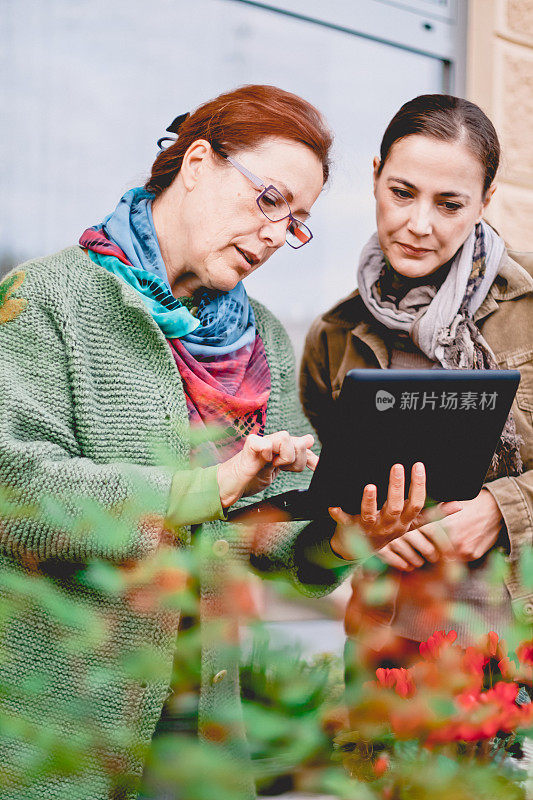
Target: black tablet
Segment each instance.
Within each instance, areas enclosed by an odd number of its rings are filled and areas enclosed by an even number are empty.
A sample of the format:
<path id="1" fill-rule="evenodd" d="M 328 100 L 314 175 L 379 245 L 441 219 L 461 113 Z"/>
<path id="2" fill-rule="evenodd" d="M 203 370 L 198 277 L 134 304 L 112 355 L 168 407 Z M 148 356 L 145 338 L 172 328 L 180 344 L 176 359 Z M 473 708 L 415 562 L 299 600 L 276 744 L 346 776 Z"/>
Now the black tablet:
<path id="1" fill-rule="evenodd" d="M 406 497 L 409 489 L 411 467 L 419 460 L 425 464 L 427 493 L 433 501 L 465 500 L 474 498 L 481 490 L 520 380 L 520 372 L 510 370 L 367 370 L 350 370 L 345 377 L 335 410 L 335 425 L 329 439 L 324 442 L 319 461 L 308 490 L 286 492 L 259 503 L 230 512 L 229 519 L 260 511 L 266 506 L 278 508 L 293 519 L 314 519 L 327 515 L 327 507 L 338 506 L 349 513 L 359 514 L 364 486 L 369 483 L 377 485 L 378 508 L 382 506 L 386 499 L 390 468 L 397 463 L 403 464 L 406 472 Z"/>
<path id="2" fill-rule="evenodd" d="M 508 370 L 377 370 L 352 370 L 347 373 L 337 402 L 336 425 L 329 441 L 325 443 L 310 489 L 314 507 L 339 506 L 349 513 L 359 513 L 363 487 L 370 482 L 377 486 L 379 507 L 385 502 L 390 468 L 395 463 L 403 464 L 406 471 L 406 494 L 409 487 L 409 476 L 412 465 L 419 460 L 425 464 L 428 496 L 436 501 L 473 499 L 481 489 L 519 383 L 520 372 Z"/>

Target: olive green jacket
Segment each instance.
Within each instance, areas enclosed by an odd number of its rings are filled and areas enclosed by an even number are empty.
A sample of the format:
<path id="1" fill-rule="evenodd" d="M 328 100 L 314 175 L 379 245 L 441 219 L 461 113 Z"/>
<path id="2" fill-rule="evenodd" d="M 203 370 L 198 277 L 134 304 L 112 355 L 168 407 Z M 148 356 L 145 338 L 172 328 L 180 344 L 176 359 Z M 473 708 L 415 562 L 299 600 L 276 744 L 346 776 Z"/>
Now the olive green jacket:
<path id="1" fill-rule="evenodd" d="M 518 477 L 503 477 L 486 484 L 500 508 L 510 541 L 508 586 L 516 615 L 533 622 L 533 595 L 520 584 L 520 554 L 533 546 L 533 258 L 530 254 L 504 253 L 498 274 L 486 298 L 475 315 L 474 320 L 492 349 L 501 368 L 520 370 L 521 379 L 513 409 L 518 434 L 522 437 L 521 453 L 525 471 Z M 381 333 L 382 329 L 367 309 L 357 290 L 314 321 L 307 337 L 300 377 L 301 400 L 305 411 L 321 440 L 328 436 L 328 428 L 334 421 L 334 402 L 338 395 L 346 372 L 354 368 L 388 368 L 389 352 Z"/>
<path id="2" fill-rule="evenodd" d="M 247 557 L 235 528 L 221 518 L 215 470 L 189 470 L 190 434 L 184 389 L 170 347 L 134 289 L 93 262 L 78 246 L 23 265 L 0 283 L 0 764 L 0 796 L 5 800 L 101 800 L 111 797 L 133 798 L 144 755 L 168 692 L 180 612 L 170 598 L 166 606 L 150 593 L 151 585 L 165 585 L 153 566 L 163 550 L 173 552 L 162 524 L 169 512 L 176 532 L 173 547 L 184 547 L 191 542 L 191 523 L 204 523 L 194 535 L 204 555 L 201 567 L 202 607 L 212 619 L 225 613 L 224 580 L 230 562 Z M 240 786 L 236 799 L 254 797 L 241 718 L 237 655 L 222 632 L 218 638 L 212 628 L 204 632 L 200 726 L 209 733 L 226 723 L 229 733 L 212 746 L 224 747 Z M 258 565 L 287 575 L 309 596 L 324 593 L 335 585 L 341 562 L 332 558 L 327 531 L 296 522 L 268 526 Z M 292 348 L 283 327 L 260 303 L 253 302 L 257 328 L 263 340 L 272 378 L 265 432 L 285 429 L 298 436 L 311 431 L 297 398 Z M 307 486 L 308 475 L 284 472 L 266 494 Z M 328 550 L 333 568 L 317 567 L 314 559 Z M 47 750 L 58 762 L 44 760 Z M 186 502 L 180 513 L 179 493 Z"/>

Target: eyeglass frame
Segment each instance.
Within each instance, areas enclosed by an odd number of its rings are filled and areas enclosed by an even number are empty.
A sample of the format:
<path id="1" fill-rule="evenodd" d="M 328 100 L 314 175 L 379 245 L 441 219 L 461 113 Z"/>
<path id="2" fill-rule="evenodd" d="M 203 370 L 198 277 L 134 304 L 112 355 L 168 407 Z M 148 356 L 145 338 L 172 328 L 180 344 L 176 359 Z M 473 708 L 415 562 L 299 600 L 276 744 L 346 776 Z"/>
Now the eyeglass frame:
<path id="1" fill-rule="evenodd" d="M 232 157 L 224 155 L 223 157 L 235 168 L 253 184 L 260 193 L 256 199 L 256 203 L 263 216 L 271 222 L 277 222 L 288 219 L 297 224 L 302 225 L 309 231 L 310 237 L 307 241 L 298 246 L 293 246 L 286 238 L 286 243 L 293 249 L 300 249 L 307 244 L 313 239 L 313 234 L 307 225 L 293 215 L 288 202 L 282 193 L 275 186 L 271 184 L 267 186 L 262 182 L 260 178 L 252 173 Z M 271 220 L 260 206 L 260 198 L 272 189 L 281 196 L 289 209 L 289 213 L 278 220 Z"/>

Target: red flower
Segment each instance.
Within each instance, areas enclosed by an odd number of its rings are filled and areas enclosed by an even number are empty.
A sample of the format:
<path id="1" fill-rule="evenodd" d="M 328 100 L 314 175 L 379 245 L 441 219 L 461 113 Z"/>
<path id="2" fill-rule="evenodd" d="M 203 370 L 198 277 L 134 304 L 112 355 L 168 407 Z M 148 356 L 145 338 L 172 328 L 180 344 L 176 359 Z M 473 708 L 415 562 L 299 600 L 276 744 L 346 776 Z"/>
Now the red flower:
<path id="1" fill-rule="evenodd" d="M 500 639 L 495 632 L 489 632 L 479 643 L 476 647 L 467 647 L 463 657 L 463 670 L 475 676 L 482 681 L 488 668 L 488 673 L 492 682 L 494 677 L 498 678 L 498 670 L 503 679 L 513 679 L 516 675 L 516 664 L 508 657 L 505 641 Z"/>
<path id="2" fill-rule="evenodd" d="M 403 668 L 378 668 L 376 671 L 376 676 L 380 685 L 386 688 L 393 688 L 399 696 L 404 698 L 411 697 L 415 694 L 416 688 L 408 669 Z"/>
<path id="3" fill-rule="evenodd" d="M 517 649 L 516 653 L 518 658 L 521 663 L 527 666 L 533 666 L 533 640 L 529 640 L 521 643 Z"/>
<path id="4" fill-rule="evenodd" d="M 503 678 L 510 679 L 515 678 L 517 671 L 516 665 L 507 655 L 498 662 L 498 668 Z"/>
<path id="5" fill-rule="evenodd" d="M 491 657 L 499 660 L 503 658 L 507 655 L 507 649 L 505 641 L 502 638 L 501 640 L 496 632 L 492 631 L 481 639 L 477 649 L 484 654 L 486 664 Z"/>
<path id="6" fill-rule="evenodd" d="M 474 647 L 467 647 L 463 657 L 463 667 L 466 672 L 481 678 L 483 677 L 483 669 L 485 662 L 485 658 L 484 654 Z"/>
<path id="7" fill-rule="evenodd" d="M 488 690 L 480 696 L 487 702 L 493 701 L 493 699 L 505 706 L 512 705 L 514 708 L 517 695 L 519 691 L 519 687 L 516 683 L 498 682 L 494 688 Z"/>
<path id="8" fill-rule="evenodd" d="M 457 637 L 457 632 L 453 630 L 449 631 L 446 635 L 445 631 L 441 630 L 436 632 L 425 642 L 421 642 L 419 647 L 420 653 L 425 660 L 434 661 L 438 659 L 443 648 L 454 643 Z"/>
<path id="9" fill-rule="evenodd" d="M 499 637 L 497 633 L 492 631 L 487 634 L 487 649 L 490 656 L 496 657 L 498 653 L 499 643 Z"/>
<path id="10" fill-rule="evenodd" d="M 459 708 L 459 714 L 445 725 L 431 733 L 427 741 L 428 746 L 456 741 L 479 741 L 493 738 L 499 731 L 511 732 L 520 727 L 527 727 L 533 718 L 533 704 L 518 706 L 515 701 L 520 687 L 515 683 L 498 682 L 494 688 L 483 692 L 472 690 L 457 696 L 456 701 Z"/>
<path id="11" fill-rule="evenodd" d="M 455 631 L 441 631 L 436 632 L 418 647 L 422 658 L 408 668 L 378 669 L 367 711 L 374 715 L 376 704 L 382 703 L 379 720 L 380 726 L 389 727 L 398 739 L 417 738 L 428 748 L 454 742 L 479 742 L 491 740 L 498 734 L 526 730 L 533 724 L 533 703 L 518 705 L 519 681 L 524 680 L 523 673 L 533 667 L 533 639 L 522 643 L 517 651 L 521 664 L 520 669 L 507 654 L 505 643 L 495 632 L 490 632 L 476 646 L 463 649 L 454 645 L 457 635 Z M 354 710 L 355 725 L 361 726 L 361 707 Z M 376 759 L 379 776 L 386 770 L 386 766 Z M 451 712 L 441 700 L 454 700 Z M 394 690 L 385 693 L 382 688 Z"/>
<path id="12" fill-rule="evenodd" d="M 375 774 L 378 778 L 382 776 L 387 770 L 389 766 L 389 759 L 386 754 L 382 754 L 374 761 L 373 766 L 373 770 Z"/>

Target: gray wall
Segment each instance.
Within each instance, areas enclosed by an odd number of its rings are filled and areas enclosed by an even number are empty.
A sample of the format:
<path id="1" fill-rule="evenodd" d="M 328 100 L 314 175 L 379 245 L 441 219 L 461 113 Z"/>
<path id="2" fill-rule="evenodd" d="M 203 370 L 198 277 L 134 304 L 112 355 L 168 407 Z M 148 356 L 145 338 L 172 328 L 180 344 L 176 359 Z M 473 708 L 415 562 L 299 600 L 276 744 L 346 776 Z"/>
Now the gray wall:
<path id="1" fill-rule="evenodd" d="M 332 182 L 317 202 L 312 215 L 313 243 L 297 253 L 286 247 L 247 281 L 248 292 L 265 302 L 284 320 L 299 351 L 304 332 L 315 315 L 354 288 L 357 254 L 373 229 L 371 163 L 387 120 L 403 101 L 421 92 L 442 91 L 450 75 L 442 60 L 453 36 L 453 18 L 448 0 L 416 0 L 394 3 L 383 0 L 331 0 L 327 5 L 327 20 L 317 11 L 324 3 L 294 1 L 274 4 L 292 11 L 316 10 L 315 22 L 233 0 L 5 0 L 1 0 L 0 58 L 3 122 L 0 144 L 0 265 L 48 253 L 75 242 L 81 231 L 111 211 L 126 188 L 143 183 L 155 154 L 155 142 L 172 118 L 226 89 L 251 82 L 274 83 L 308 98 L 324 112 L 336 134 Z M 401 32 L 399 47 L 371 38 L 373 26 L 378 34 L 388 26 L 391 40 Z M 358 19 L 365 36 L 350 33 Z"/>

